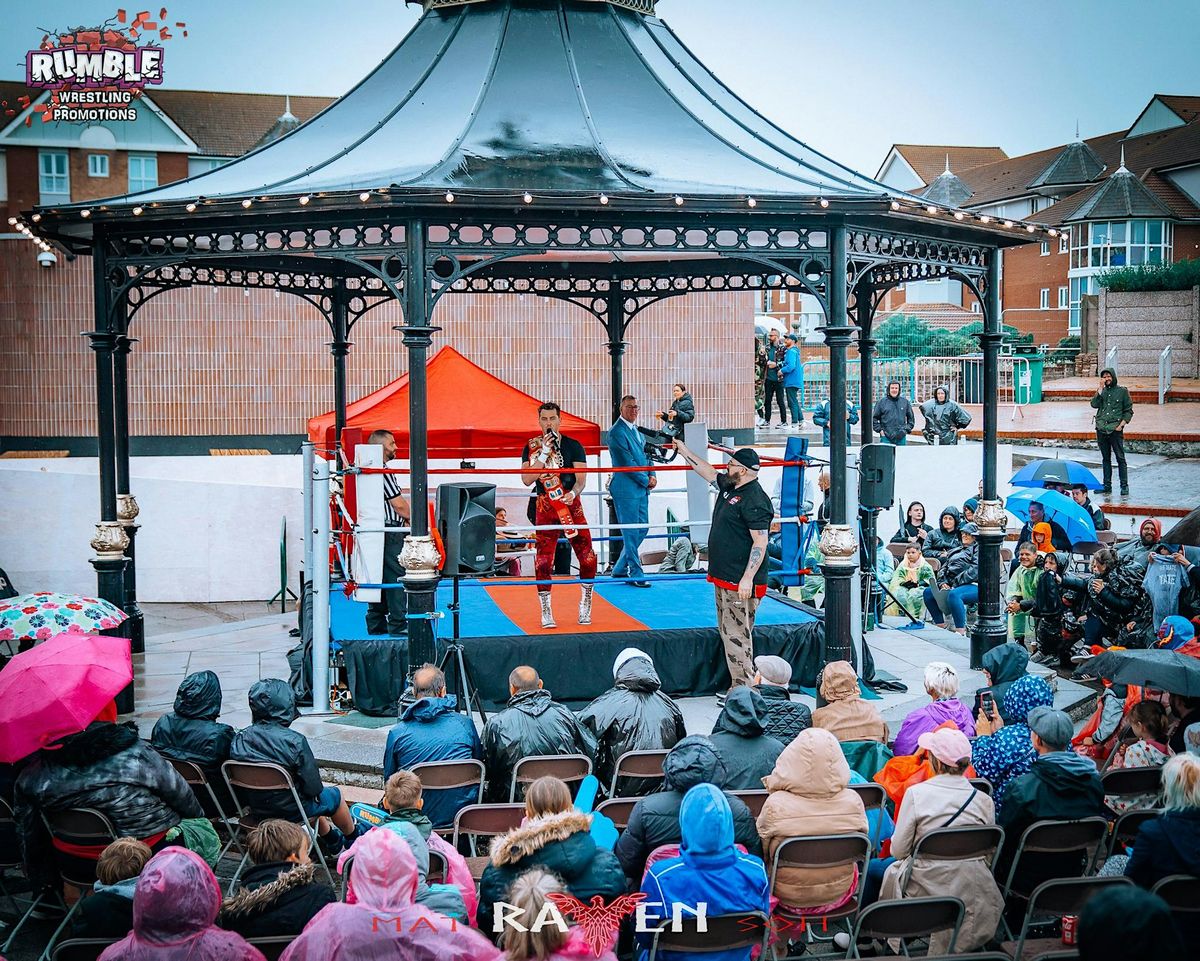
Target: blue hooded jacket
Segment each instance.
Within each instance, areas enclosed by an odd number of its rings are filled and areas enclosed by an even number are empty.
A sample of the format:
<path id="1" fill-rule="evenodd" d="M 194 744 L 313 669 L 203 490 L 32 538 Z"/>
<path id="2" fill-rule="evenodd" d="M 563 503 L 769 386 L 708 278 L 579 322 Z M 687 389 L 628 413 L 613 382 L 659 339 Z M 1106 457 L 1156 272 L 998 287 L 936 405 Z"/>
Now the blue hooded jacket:
<path id="1" fill-rule="evenodd" d="M 707 917 L 753 911 L 769 912 L 769 883 L 766 870 L 760 858 L 739 852 L 735 847 L 732 812 L 724 793 L 712 784 L 702 783 L 691 788 L 684 797 L 680 811 L 681 856 L 656 862 L 645 875 L 641 890 L 647 894 L 645 905 L 646 927 L 653 928 L 660 922 L 672 918 L 673 905 L 680 904 L 685 919 L 703 903 Z M 751 949 L 747 947 L 705 956 L 715 961 L 749 961 Z M 638 933 L 639 957 L 645 959 L 653 934 Z M 688 954 L 666 951 L 657 955 L 665 961 L 686 961 Z"/>
<path id="2" fill-rule="evenodd" d="M 420 699 L 406 708 L 395 726 L 389 731 L 384 754 L 384 781 L 398 770 L 408 770 L 419 763 L 483 758 L 481 744 L 473 722 L 455 711 L 456 699 L 452 696 Z M 477 789 L 469 787 L 451 789 L 423 791 L 423 812 L 437 828 L 452 825 L 459 809 L 478 800 Z"/>

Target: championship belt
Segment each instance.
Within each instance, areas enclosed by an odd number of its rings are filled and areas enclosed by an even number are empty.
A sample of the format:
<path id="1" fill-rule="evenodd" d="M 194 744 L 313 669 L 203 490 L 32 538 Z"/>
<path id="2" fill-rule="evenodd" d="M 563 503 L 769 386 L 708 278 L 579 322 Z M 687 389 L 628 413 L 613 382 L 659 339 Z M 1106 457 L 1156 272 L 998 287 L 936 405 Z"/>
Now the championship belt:
<path id="1" fill-rule="evenodd" d="M 560 475 L 556 473 L 544 472 L 539 477 L 546 496 L 554 507 L 560 523 L 565 529 L 563 533 L 567 539 L 574 539 L 578 534 L 578 530 L 571 526 L 574 522 L 566 499 L 566 492 L 562 487 Z M 565 464 L 553 434 L 532 438 L 529 443 L 531 460 L 543 447 L 545 464 L 549 468 L 562 468 Z"/>

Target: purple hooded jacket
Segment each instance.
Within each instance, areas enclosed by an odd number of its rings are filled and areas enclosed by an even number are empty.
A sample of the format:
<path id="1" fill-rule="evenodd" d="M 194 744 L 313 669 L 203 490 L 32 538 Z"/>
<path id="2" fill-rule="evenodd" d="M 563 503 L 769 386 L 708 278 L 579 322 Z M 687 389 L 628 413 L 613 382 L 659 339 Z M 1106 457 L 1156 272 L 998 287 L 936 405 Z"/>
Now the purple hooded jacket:
<path id="1" fill-rule="evenodd" d="M 893 750 L 894 755 L 912 755 L 918 750 L 918 739 L 921 734 L 934 730 L 947 721 L 953 722 L 958 729 L 969 738 L 973 738 L 975 734 L 974 722 L 969 709 L 956 698 L 937 700 L 908 714 L 895 738 Z"/>

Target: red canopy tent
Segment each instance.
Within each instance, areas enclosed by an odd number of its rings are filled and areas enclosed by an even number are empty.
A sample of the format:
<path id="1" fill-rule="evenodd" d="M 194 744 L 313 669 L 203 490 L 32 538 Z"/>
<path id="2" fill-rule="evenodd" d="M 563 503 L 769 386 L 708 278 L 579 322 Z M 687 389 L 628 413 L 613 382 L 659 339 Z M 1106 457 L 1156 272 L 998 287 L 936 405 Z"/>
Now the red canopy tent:
<path id="1" fill-rule="evenodd" d="M 427 362 L 428 450 L 430 459 L 516 457 L 526 441 L 538 434 L 538 407 L 542 401 L 513 387 L 482 368 L 451 347 L 445 345 Z M 377 428 L 394 432 L 399 457 L 406 458 L 409 452 L 409 378 L 408 374 L 348 405 L 346 428 L 360 428 L 365 436 Z M 600 450 L 600 426 L 564 411 L 562 415 L 562 431 L 580 441 L 589 455 Z M 330 412 L 308 420 L 308 437 L 314 442 L 333 448 L 334 414 Z"/>

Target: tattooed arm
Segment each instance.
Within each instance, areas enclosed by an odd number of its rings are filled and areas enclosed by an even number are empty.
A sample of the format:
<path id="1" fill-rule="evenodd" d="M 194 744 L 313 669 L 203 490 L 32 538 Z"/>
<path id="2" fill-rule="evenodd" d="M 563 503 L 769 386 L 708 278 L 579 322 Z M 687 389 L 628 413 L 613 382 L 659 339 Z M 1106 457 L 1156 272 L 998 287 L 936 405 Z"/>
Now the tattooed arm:
<path id="1" fill-rule="evenodd" d="M 681 439 L 674 438 L 674 447 L 687 463 L 702 477 L 709 483 L 713 483 L 717 477 L 717 470 L 706 459 L 702 459 L 684 445 Z"/>
<path id="2" fill-rule="evenodd" d="M 749 600 L 753 593 L 755 576 L 767 553 L 768 530 L 757 531 L 751 530 L 752 545 L 745 571 L 739 583 L 738 592 L 739 598 Z"/>

